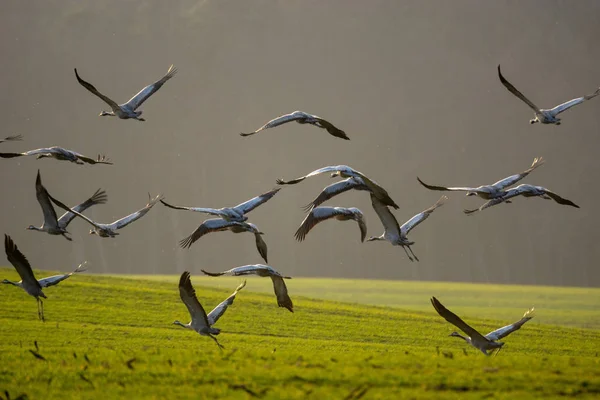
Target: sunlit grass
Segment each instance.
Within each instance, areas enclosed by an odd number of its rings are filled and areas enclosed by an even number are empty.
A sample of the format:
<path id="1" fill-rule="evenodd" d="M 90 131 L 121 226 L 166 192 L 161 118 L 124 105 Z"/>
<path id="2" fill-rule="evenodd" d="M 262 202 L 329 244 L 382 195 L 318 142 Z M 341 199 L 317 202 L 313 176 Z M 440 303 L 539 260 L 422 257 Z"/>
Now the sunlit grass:
<path id="1" fill-rule="evenodd" d="M 453 309 L 476 318 L 488 318 L 510 320 L 520 317 L 526 309 L 533 307 L 537 309 L 536 323 L 560 325 L 575 327 L 600 329 L 600 288 L 559 287 L 462 283 L 407 281 L 301 278 L 294 278 L 289 284 L 291 293 L 295 295 L 344 302 L 384 306 L 427 312 L 432 312 L 430 297 L 435 296 Z M 195 281 L 207 286 L 222 288 L 234 287 L 239 278 L 213 278 L 197 274 Z M 180 277 L 175 275 L 122 275 L 128 277 L 176 283 Z M 273 292 L 270 280 L 253 280 L 250 290 L 268 293 Z"/>
<path id="2" fill-rule="evenodd" d="M 354 398 L 366 389 L 365 398 L 448 398 L 545 398 L 568 395 L 591 399 L 600 395 L 600 331 L 546 325 L 545 303 L 537 301 L 538 316 L 519 331 L 505 339 L 506 345 L 497 357 L 485 357 L 459 340 L 447 336 L 454 329 L 429 308 L 406 310 L 396 307 L 372 306 L 311 299 L 300 294 L 309 288 L 310 280 L 291 279 L 288 284 L 295 306 L 294 314 L 277 307 L 273 293 L 256 293 L 257 288 L 270 289 L 270 280 L 249 277 L 247 286 L 217 325 L 223 331 L 219 337 L 226 350 L 220 351 L 211 340 L 172 324 L 174 319 L 188 320 L 187 310 L 180 301 L 174 277 L 166 280 L 136 280 L 86 274 L 81 274 L 45 291 L 48 297 L 45 303 L 46 323 L 38 322 L 35 300 L 13 286 L 0 285 L 0 389 L 9 391 L 12 399 L 25 392 L 30 398 L 209 398 L 221 397 L 245 399 L 256 396 L 273 399 L 286 398 Z M 506 308 L 515 309 L 507 319 L 497 317 L 492 306 L 471 302 L 439 284 L 421 300 L 427 305 L 430 294 L 435 294 L 451 308 L 460 310 L 468 322 L 485 332 L 517 319 L 528 305 Z M 192 279 L 202 304 L 209 309 L 225 298 L 237 286 L 239 279 L 212 278 L 223 288 L 208 287 L 206 279 L 193 275 Z M 357 295 L 373 296 L 374 281 L 346 281 Z M 561 306 L 554 290 L 548 289 L 547 296 L 556 303 L 554 307 L 569 312 L 568 305 Z M 340 281 L 313 280 L 335 291 Z M 14 270 L 0 269 L 1 277 L 16 278 Z M 30 351 L 35 350 L 34 340 L 45 360 L 36 359 Z M 487 318 L 481 321 L 462 311 L 468 309 Z M 584 318 L 577 307 L 570 310 L 573 319 Z"/>

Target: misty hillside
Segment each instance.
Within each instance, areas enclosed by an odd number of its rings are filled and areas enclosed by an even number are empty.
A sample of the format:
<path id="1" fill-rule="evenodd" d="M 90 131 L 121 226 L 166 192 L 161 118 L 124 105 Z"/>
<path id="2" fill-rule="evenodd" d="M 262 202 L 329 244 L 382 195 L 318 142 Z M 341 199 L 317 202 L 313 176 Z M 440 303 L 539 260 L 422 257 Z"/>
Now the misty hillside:
<path id="1" fill-rule="evenodd" d="M 275 187 L 276 178 L 292 179 L 326 165 L 347 164 L 382 184 L 401 208 L 393 212 L 401 223 L 434 203 L 442 193 L 425 190 L 415 177 L 436 185 L 469 186 L 488 184 L 528 168 L 534 157 L 542 156 L 548 161 L 522 182 L 546 187 L 582 206 L 578 210 L 538 198 L 521 198 L 468 217 L 461 210 L 480 206 L 482 199 L 448 192 L 449 201 L 409 234 L 420 262 L 411 263 L 402 249 L 384 242 L 360 243 L 356 222 L 327 221 L 315 227 L 301 244 L 293 236 L 304 217 L 302 208 L 332 181 L 327 174 L 282 189 L 272 200 L 249 214 L 249 221 L 259 226 L 269 247 L 269 264 L 287 275 L 596 286 L 600 285 L 598 226 L 600 99 L 593 99 L 562 114 L 562 126 L 528 124 L 534 112 L 500 85 L 495 67 L 501 63 L 504 75 L 538 106 L 547 108 L 594 91 L 600 84 L 600 3 L 593 1 L 410 1 L 114 1 L 54 1 L 0 3 L 2 57 L 1 104 L 3 127 L 1 137 L 22 133 L 25 141 L 0 144 L 3 153 L 57 145 L 89 155 L 106 154 L 115 165 L 78 166 L 71 163 L 31 157 L 0 160 L 2 233 L 10 234 L 35 268 L 67 270 L 88 259 L 91 272 L 168 274 L 205 269 L 219 270 L 261 262 L 251 234 L 215 233 L 202 238 L 187 251 L 177 244 L 209 216 L 157 206 L 113 240 L 88 235 L 89 225 L 77 219 L 68 227 L 75 241 L 24 229 L 43 222 L 34 184 L 38 167 L 48 192 L 70 205 L 80 203 L 101 187 L 107 191 L 109 203 L 91 208 L 87 214 L 98 222 L 111 222 L 145 206 L 149 192 L 177 205 L 212 207 L 233 206 Z M 144 86 L 162 77 L 173 63 L 180 72 L 141 107 L 145 122 L 97 116 L 107 105 L 78 85 L 72 68 L 117 102 L 125 102 Z M 349 134 L 350 142 L 334 138 L 319 128 L 292 123 L 242 139 L 238 133 L 254 130 L 275 116 L 301 109 L 328 119 Z M 366 215 L 369 236 L 382 234 L 383 228 L 366 193 L 354 191 L 333 198 L 326 205 L 360 208 Z"/>

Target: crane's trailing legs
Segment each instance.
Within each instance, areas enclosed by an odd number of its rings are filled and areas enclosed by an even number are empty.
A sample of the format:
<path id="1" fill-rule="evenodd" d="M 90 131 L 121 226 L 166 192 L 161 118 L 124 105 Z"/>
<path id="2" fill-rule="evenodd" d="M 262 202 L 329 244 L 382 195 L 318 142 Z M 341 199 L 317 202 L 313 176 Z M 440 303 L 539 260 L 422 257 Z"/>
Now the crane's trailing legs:
<path id="1" fill-rule="evenodd" d="M 418 258 L 414 253 L 411 247 L 409 246 L 407 246 L 410 252 L 416 261 L 419 262 L 420 260 Z M 412 262 L 412 259 L 411 260 Z"/>
<path id="2" fill-rule="evenodd" d="M 410 261 L 414 261 L 413 259 L 407 250 L 405 246 L 402 246 L 402 247 Z"/>
<path id="3" fill-rule="evenodd" d="M 35 300 L 37 300 L 38 306 L 38 315 L 39 319 L 43 322 L 45 322 L 45 320 L 43 310 L 43 302 L 39 297 Z"/>
<path id="4" fill-rule="evenodd" d="M 218 341 L 216 337 L 209 333 L 208 332 L 208 336 L 215 341 L 215 342 L 221 350 L 221 352 L 224 348 L 225 347 L 221 345 Z"/>

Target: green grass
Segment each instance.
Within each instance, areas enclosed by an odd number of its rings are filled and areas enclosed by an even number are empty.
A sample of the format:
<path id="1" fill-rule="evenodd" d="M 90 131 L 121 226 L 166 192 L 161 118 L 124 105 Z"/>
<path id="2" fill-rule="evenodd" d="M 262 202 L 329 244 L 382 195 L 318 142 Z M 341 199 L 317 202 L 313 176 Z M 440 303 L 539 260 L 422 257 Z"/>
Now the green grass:
<path id="1" fill-rule="evenodd" d="M 292 280 L 287 282 L 297 310 L 293 314 L 277 306 L 272 293 L 256 293 L 271 284 L 268 279 L 249 277 L 247 286 L 217 325 L 223 332 L 218 337 L 226 349 L 221 352 L 210 339 L 171 324 L 176 319 L 187 320 L 187 310 L 179 299 L 174 276 L 166 281 L 133 279 L 81 274 L 45 291 L 48 297 L 45 303 L 46 323 L 38 322 L 35 300 L 16 287 L 0 285 L 0 397 L 6 389 L 13 399 L 23 392 L 31 399 L 100 398 L 252 398 L 248 391 L 268 399 L 291 398 L 339 399 L 356 398 L 361 390 L 366 390 L 365 399 L 418 398 L 447 399 L 580 397 L 597 398 L 600 394 L 600 330 L 546 325 L 543 289 L 555 310 L 569 311 L 569 288 L 563 304 L 556 288 L 542 288 L 538 294 L 522 293 L 527 301 L 536 296 L 537 317 L 505 340 L 506 345 L 498 357 L 486 357 L 456 339 L 446 336 L 454 329 L 430 309 L 412 310 L 311 299 L 298 294 L 311 290 L 310 280 Z M 434 294 L 478 328 L 486 332 L 518 318 L 529 304 L 519 304 L 519 309 L 502 303 L 497 309 L 511 308 L 518 314 L 498 320 L 472 318 L 465 310 L 473 310 L 474 314 L 496 316 L 486 304 L 476 308 L 460 285 L 435 283 L 422 299 L 426 307 L 430 295 Z M 202 303 L 209 309 L 225 298 L 239 284 L 239 279 L 214 278 L 225 288 L 206 287 L 206 280 L 194 275 L 192 279 Z M 388 295 L 372 293 L 375 281 L 345 281 L 357 295 L 352 301 Z M 338 280 L 312 280 L 316 294 L 322 288 L 341 292 Z M 579 307 L 580 299 L 570 311 L 574 321 L 586 315 Z M 488 285 L 479 290 L 507 300 L 510 296 L 499 294 L 501 285 L 491 292 Z M 16 277 L 14 270 L 0 268 L 0 276 L 12 279 Z M 34 349 L 35 340 L 45 361 L 35 358 L 30 351 Z M 562 318 L 558 312 L 552 318 Z"/>
<path id="2" fill-rule="evenodd" d="M 600 289 L 594 288 L 559 287 L 514 285 L 432 282 L 302 278 L 294 278 L 290 283 L 293 295 L 343 302 L 392 307 L 431 313 L 432 308 L 428 298 L 435 296 L 453 309 L 458 309 L 462 314 L 477 318 L 488 318 L 492 316 L 500 320 L 512 321 L 521 316 L 525 310 L 533 307 L 537 308 L 535 321 L 539 323 L 585 328 L 600 329 Z M 215 278 L 199 275 L 193 281 L 203 285 L 224 289 L 234 287 L 239 278 Z M 178 282 L 179 277 L 174 275 L 120 275 L 124 277 L 139 279 L 148 279 L 174 283 Z M 252 290 L 267 293 L 273 292 L 270 280 L 260 280 L 252 283 Z"/>

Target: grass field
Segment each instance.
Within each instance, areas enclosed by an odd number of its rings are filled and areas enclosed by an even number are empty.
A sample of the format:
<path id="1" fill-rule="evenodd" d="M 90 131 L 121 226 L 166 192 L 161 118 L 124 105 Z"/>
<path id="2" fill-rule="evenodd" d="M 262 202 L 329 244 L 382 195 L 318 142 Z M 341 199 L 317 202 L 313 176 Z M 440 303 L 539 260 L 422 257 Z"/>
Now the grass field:
<path id="1" fill-rule="evenodd" d="M 268 291 L 269 280 L 250 276 L 248 284 L 216 326 L 223 330 L 218 340 L 226 347 L 222 352 L 210 339 L 172 324 L 174 319 L 188 320 L 187 310 L 179 299 L 175 277 L 139 279 L 82 274 L 46 290 L 45 323 L 38 321 L 35 300 L 16 287 L 0 284 L 0 396 L 26 394 L 30 399 L 75 398 L 249 398 L 380 399 L 403 398 L 460 399 L 545 398 L 572 396 L 591 399 L 600 397 L 600 330 L 568 326 L 585 326 L 589 317 L 597 320 L 588 326 L 597 327 L 598 290 L 586 289 L 583 295 L 573 288 L 529 288 L 522 290 L 511 287 L 484 285 L 293 279 L 287 284 L 295 304 L 295 313 L 277 307 L 274 296 Z M 506 344 L 497 357 L 486 357 L 448 334 L 454 329 L 428 307 L 429 296 L 435 295 L 447 306 L 465 317 L 466 321 L 485 332 L 518 319 L 528 306 L 536 305 L 537 317 L 505 340 Z M 201 302 L 209 309 L 229 295 L 241 279 L 207 278 L 191 275 Z M 311 299 L 303 294 L 319 295 L 326 288 L 330 298 L 345 299 L 353 303 Z M 14 270 L 0 268 L 1 278 L 16 279 Z M 396 283 L 407 292 L 393 296 Z M 35 341 L 44 360 L 34 357 Z M 497 304 L 487 300 L 490 296 L 500 300 Z M 205 286 L 212 281 L 221 288 Z M 344 298 L 351 289 L 355 296 Z M 375 307 L 357 302 L 380 304 Z M 405 307 L 400 301 L 410 298 Z M 38 271 L 39 277 L 49 275 Z"/>

